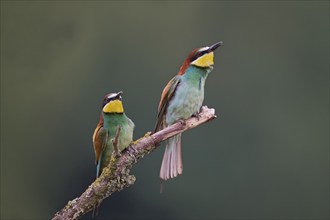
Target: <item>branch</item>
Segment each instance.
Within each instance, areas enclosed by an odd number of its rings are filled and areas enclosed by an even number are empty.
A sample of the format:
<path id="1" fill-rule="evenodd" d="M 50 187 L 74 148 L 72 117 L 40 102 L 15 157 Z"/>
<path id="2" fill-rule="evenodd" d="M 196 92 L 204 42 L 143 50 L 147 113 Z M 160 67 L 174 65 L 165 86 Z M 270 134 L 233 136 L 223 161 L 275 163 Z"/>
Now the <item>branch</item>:
<path id="1" fill-rule="evenodd" d="M 214 109 L 210 109 L 205 106 L 203 106 L 200 113 L 196 116 L 183 121 L 179 121 L 172 125 L 164 129 L 153 134 L 149 132 L 143 137 L 133 143 L 121 152 L 121 155 L 113 154 L 109 164 L 103 171 L 99 178 L 96 179 L 86 190 L 82 195 L 69 202 L 64 208 L 57 212 L 53 218 L 53 220 L 71 219 L 77 219 L 91 210 L 114 192 L 119 191 L 134 184 L 135 180 L 135 176 L 129 174 L 132 167 L 135 163 L 158 147 L 159 143 L 171 137 L 200 125 L 216 118 L 215 111 Z"/>

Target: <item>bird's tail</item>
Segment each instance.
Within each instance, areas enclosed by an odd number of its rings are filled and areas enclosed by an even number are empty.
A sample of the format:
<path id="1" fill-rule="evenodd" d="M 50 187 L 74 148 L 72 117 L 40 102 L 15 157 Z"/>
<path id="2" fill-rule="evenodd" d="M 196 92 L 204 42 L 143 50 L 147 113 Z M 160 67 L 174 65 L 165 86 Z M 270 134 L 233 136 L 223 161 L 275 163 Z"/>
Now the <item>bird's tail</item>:
<path id="1" fill-rule="evenodd" d="M 183 168 L 181 150 L 181 134 L 180 134 L 168 139 L 166 146 L 165 152 L 164 154 L 160 172 L 160 178 L 164 180 L 168 180 L 168 179 L 176 177 L 178 175 L 182 174 Z"/>

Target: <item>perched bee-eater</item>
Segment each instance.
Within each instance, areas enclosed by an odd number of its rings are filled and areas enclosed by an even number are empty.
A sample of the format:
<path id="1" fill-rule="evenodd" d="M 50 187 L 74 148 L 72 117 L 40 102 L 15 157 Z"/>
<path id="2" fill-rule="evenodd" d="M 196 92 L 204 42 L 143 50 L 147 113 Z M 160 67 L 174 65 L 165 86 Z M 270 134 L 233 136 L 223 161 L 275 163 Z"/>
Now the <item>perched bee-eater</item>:
<path id="1" fill-rule="evenodd" d="M 99 122 L 94 132 L 93 137 L 93 144 L 96 158 L 97 170 L 96 177 L 100 176 L 104 167 L 105 167 L 109 164 L 112 153 L 115 149 L 114 148 L 114 139 L 116 135 L 120 126 L 117 145 L 119 151 L 122 151 L 124 149 L 132 142 L 133 138 L 134 123 L 128 118 L 124 112 L 122 101 L 122 91 L 117 93 L 111 93 L 106 95 L 103 100 L 102 107 L 102 113 L 101 111 Z"/>
<path id="2" fill-rule="evenodd" d="M 182 65 L 177 75 L 168 82 L 162 93 L 158 109 L 157 121 L 155 131 L 158 131 L 174 123 L 179 120 L 183 120 L 199 113 L 204 97 L 204 87 L 205 81 L 208 75 L 213 69 L 214 61 L 213 61 L 215 49 L 222 45 L 222 42 L 218 42 L 208 47 L 197 48 L 191 52 Z M 167 180 L 176 177 L 177 175 L 182 174 L 183 168 L 181 152 L 181 134 L 180 134 L 166 140 L 166 147 L 160 171 L 160 179 Z"/>

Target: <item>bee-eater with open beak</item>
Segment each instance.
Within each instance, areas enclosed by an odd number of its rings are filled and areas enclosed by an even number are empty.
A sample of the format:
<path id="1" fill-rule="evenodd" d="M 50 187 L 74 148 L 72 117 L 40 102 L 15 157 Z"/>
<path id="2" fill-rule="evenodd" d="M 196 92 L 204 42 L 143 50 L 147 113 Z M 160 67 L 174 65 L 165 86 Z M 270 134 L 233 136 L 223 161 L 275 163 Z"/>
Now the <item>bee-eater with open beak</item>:
<path id="1" fill-rule="evenodd" d="M 208 75 L 213 69 L 214 61 L 213 61 L 215 49 L 222 45 L 222 42 L 218 42 L 208 47 L 197 48 L 191 52 L 182 65 L 177 75 L 168 82 L 162 93 L 158 109 L 157 121 L 155 131 L 158 131 L 174 123 L 179 120 L 184 120 L 200 112 L 204 97 L 204 89 L 205 81 Z M 166 180 L 173 178 L 180 174 L 182 174 L 183 168 L 181 152 L 181 134 L 180 134 L 166 140 L 166 147 L 162 162 L 160 173 L 160 178 Z"/>
<path id="2" fill-rule="evenodd" d="M 99 122 L 94 132 L 93 137 L 93 144 L 96 158 L 97 170 L 96 177 L 100 176 L 104 167 L 105 167 L 109 164 L 112 153 L 114 149 L 115 151 L 113 141 L 120 126 L 117 145 L 119 151 L 121 151 L 127 147 L 132 142 L 133 138 L 134 123 L 128 118 L 124 112 L 122 101 L 122 92 L 117 93 L 111 93 L 106 95 L 103 100 L 102 107 L 102 113 L 101 111 Z"/>

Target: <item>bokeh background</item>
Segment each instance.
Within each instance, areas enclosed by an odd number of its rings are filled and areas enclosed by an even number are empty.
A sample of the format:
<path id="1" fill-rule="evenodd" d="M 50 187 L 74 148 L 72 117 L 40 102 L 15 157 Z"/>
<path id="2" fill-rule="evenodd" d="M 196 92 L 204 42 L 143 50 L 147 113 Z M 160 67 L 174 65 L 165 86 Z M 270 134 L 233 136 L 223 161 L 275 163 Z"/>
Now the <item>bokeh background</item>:
<path id="1" fill-rule="evenodd" d="M 124 1 L 1 1 L 1 219 L 49 219 L 70 200 L 80 195 L 94 179 L 95 171 L 92 134 L 98 121 L 102 96 L 109 92 L 123 90 L 125 112 L 136 124 L 135 139 L 154 128 L 157 107 L 162 89 L 177 72 L 187 54 L 194 48 L 209 45 L 222 39 L 224 45 L 215 52 L 215 68 L 206 83 L 205 104 L 216 109 L 218 119 L 183 134 L 184 174 L 166 183 L 164 193 L 160 194 L 159 170 L 163 152 L 163 146 L 142 160 L 131 170 L 138 180 L 133 186 L 113 195 L 102 203 L 97 219 L 107 218 L 120 219 L 185 219 L 280 219 L 327 219 L 329 215 L 329 1 L 323 1 L 182 1 L 178 2 Z M 91 219 L 90 212 L 82 219 Z"/>

